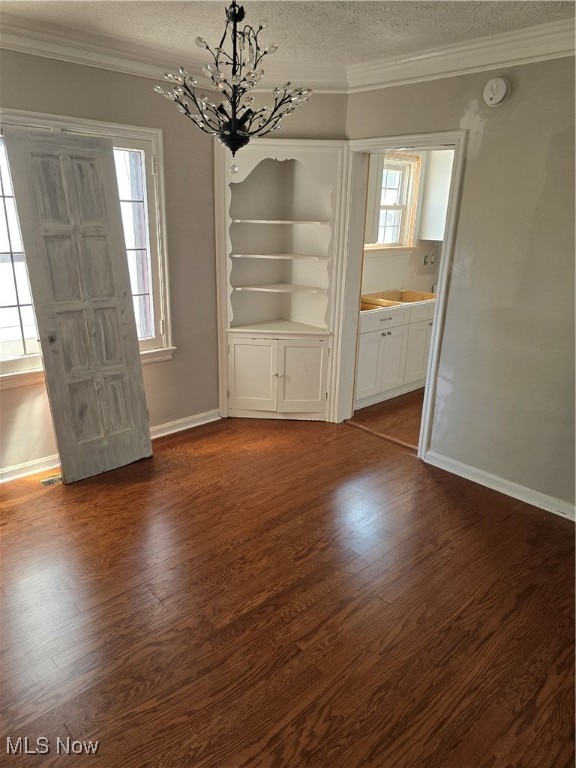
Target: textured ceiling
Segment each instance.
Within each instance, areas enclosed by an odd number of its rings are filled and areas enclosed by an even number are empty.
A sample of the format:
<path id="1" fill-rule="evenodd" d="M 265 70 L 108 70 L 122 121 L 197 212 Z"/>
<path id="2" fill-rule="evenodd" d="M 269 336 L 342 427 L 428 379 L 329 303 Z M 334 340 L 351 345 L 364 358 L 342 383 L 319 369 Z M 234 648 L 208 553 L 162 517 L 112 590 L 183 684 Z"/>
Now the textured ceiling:
<path id="1" fill-rule="evenodd" d="M 494 0 L 482 2 L 466 0 L 438 0 L 431 2 L 400 0 L 373 2 L 358 0 L 350 2 L 270 0 L 263 2 L 244 2 L 248 23 L 254 25 L 263 20 L 268 20 L 266 43 L 278 42 L 280 46 L 274 63 L 289 62 L 343 66 L 390 57 L 411 55 L 424 50 L 573 17 L 575 2 Z M 117 2 L 95 0 L 30 2 L 26 0 L 2 0 L 2 12 L 26 20 L 58 25 L 164 49 L 174 54 L 187 53 L 188 57 L 201 58 L 201 51 L 193 43 L 198 34 L 214 45 L 219 40 L 224 26 L 226 2 L 187 2 L 126 0 Z"/>

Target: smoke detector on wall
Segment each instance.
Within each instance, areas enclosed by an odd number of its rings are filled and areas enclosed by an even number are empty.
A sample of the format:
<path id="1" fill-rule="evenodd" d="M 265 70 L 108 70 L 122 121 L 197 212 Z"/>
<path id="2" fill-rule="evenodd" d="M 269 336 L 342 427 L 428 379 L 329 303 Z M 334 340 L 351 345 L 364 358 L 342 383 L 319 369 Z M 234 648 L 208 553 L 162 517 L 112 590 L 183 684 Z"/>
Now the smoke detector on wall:
<path id="1" fill-rule="evenodd" d="M 483 94 L 484 100 L 488 106 L 494 107 L 503 103 L 509 95 L 510 91 L 510 82 L 504 78 L 494 78 L 486 84 Z"/>

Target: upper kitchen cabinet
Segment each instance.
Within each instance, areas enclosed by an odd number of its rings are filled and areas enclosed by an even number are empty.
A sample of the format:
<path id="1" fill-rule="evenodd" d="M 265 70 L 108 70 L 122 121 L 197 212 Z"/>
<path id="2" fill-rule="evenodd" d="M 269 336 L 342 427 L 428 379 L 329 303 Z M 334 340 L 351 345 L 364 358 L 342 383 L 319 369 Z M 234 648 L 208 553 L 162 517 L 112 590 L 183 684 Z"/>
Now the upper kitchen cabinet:
<path id="1" fill-rule="evenodd" d="M 445 225 L 448 205 L 454 150 L 434 150 L 427 153 L 423 184 L 421 188 L 419 239 L 424 240 L 442 241 L 444 237 Z"/>

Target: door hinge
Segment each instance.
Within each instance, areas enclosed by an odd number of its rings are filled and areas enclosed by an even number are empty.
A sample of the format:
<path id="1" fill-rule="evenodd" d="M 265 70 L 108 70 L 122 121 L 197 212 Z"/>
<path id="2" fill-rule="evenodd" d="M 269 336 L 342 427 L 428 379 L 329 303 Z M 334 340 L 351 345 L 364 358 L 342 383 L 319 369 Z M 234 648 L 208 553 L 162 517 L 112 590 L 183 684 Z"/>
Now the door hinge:
<path id="1" fill-rule="evenodd" d="M 325 396 L 326 402 L 328 398 L 328 391 L 327 393 L 326 391 Z"/>
<path id="2" fill-rule="evenodd" d="M 155 155 L 153 155 L 151 156 L 151 160 L 152 174 L 155 175 L 156 175 L 156 159 Z"/>
<path id="3" fill-rule="evenodd" d="M 327 349 L 327 356 L 330 357 L 331 353 L 331 349 L 329 346 Z"/>
<path id="4" fill-rule="evenodd" d="M 230 350 L 230 346 L 231 345 L 227 344 L 227 354 L 229 354 Z"/>
<path id="5" fill-rule="evenodd" d="M 230 391 L 228 390 L 226 394 L 227 398 L 231 397 L 230 396 Z"/>

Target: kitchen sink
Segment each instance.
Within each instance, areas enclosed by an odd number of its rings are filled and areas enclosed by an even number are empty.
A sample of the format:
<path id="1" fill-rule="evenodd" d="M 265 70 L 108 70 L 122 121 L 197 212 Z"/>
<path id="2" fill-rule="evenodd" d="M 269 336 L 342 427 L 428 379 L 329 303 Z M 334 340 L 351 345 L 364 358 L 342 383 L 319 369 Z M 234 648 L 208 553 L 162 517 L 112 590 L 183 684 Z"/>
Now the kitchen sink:
<path id="1" fill-rule="evenodd" d="M 379 292 L 361 295 L 361 300 L 362 304 L 377 306 L 390 306 L 405 303 L 411 303 L 436 299 L 436 294 L 429 292 L 410 290 L 390 290 Z"/>

